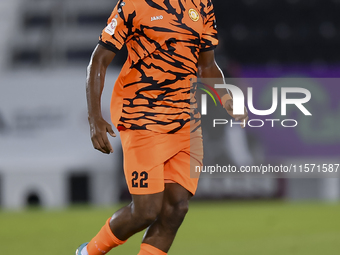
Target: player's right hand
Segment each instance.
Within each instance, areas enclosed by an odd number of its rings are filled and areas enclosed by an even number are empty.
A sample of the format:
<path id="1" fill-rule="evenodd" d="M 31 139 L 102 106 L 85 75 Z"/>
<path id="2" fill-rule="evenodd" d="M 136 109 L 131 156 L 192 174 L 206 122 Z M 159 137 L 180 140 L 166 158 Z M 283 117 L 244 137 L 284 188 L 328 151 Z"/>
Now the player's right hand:
<path id="1" fill-rule="evenodd" d="M 101 117 L 97 117 L 99 118 L 89 118 L 90 130 L 91 136 L 91 140 L 94 147 L 96 149 L 106 154 L 109 154 L 113 152 L 113 149 L 108 139 L 107 133 L 109 133 L 112 137 L 116 137 L 116 135 L 113 130 L 111 125 L 107 122 Z"/>
<path id="2" fill-rule="evenodd" d="M 248 119 L 249 119 L 248 114 L 247 108 L 245 106 L 244 109 L 244 114 L 242 115 L 234 115 L 233 112 L 233 99 L 230 99 L 226 101 L 224 107 L 228 113 L 231 117 L 235 118 L 236 121 L 240 121 L 246 123 L 247 123 Z M 241 125 L 242 128 L 245 128 L 246 125 Z"/>

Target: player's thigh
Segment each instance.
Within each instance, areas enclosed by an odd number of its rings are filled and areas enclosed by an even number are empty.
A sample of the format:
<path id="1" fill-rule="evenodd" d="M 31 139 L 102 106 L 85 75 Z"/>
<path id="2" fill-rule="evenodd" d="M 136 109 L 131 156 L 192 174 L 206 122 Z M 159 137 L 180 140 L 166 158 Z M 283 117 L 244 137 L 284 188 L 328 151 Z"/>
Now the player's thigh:
<path id="1" fill-rule="evenodd" d="M 165 204 L 173 206 L 177 205 L 182 202 L 186 203 L 186 202 L 190 200 L 193 195 L 185 188 L 181 185 L 177 183 L 166 183 L 165 186 L 164 192 L 163 205 L 165 202 Z"/>
<path id="2" fill-rule="evenodd" d="M 138 218 L 142 218 L 154 220 L 160 213 L 162 208 L 163 202 L 164 192 L 159 192 L 159 193 L 143 195 L 132 195 L 132 203 L 131 205 L 133 214 L 137 216 Z"/>

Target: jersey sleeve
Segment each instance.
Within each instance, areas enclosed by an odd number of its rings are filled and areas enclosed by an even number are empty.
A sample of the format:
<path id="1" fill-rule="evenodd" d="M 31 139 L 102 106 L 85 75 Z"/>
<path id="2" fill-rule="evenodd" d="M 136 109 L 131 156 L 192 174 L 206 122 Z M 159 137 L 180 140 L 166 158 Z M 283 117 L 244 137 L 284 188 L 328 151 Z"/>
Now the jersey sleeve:
<path id="1" fill-rule="evenodd" d="M 216 21 L 213 4 L 212 5 L 212 0 L 206 0 L 205 2 L 205 6 L 203 10 L 204 16 L 204 26 L 200 44 L 200 51 L 206 51 L 213 50 L 218 45 L 217 28 Z"/>
<path id="2" fill-rule="evenodd" d="M 119 0 L 107 22 L 107 26 L 103 29 L 101 34 L 99 38 L 99 44 L 112 51 L 116 53 L 116 52 L 120 50 L 123 46 L 130 38 L 134 31 L 134 24 L 136 16 L 136 10 L 134 4 L 129 0 Z"/>

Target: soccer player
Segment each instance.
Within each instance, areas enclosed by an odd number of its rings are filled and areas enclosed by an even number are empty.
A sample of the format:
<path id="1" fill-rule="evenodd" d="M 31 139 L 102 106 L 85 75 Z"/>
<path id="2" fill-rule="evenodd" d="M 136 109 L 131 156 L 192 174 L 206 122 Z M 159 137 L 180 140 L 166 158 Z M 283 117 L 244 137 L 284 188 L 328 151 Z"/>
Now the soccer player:
<path id="1" fill-rule="evenodd" d="M 79 255 L 98 255 L 105 254 L 116 246 L 124 244 L 129 237 L 147 228 L 138 255 L 163 255 L 167 253 L 188 210 L 188 202 L 195 193 L 198 179 L 190 177 L 190 165 L 202 165 L 203 154 L 201 128 L 196 123 L 191 123 L 190 80 L 199 76 L 205 78 L 224 78 L 214 59 L 214 50 L 218 43 L 215 16 L 211 0 L 119 0 L 102 32 L 99 42 L 91 57 L 87 75 L 87 91 L 88 113 L 92 142 L 95 149 L 108 154 L 114 152 L 106 134 L 116 137 L 111 125 L 104 120 L 101 113 L 101 95 L 104 84 L 106 69 L 122 46 L 126 44 L 128 51 L 128 57 L 115 84 L 111 102 L 111 120 L 120 132 L 124 157 L 124 173 L 132 199 L 131 204 L 119 210 L 110 217 L 96 236 L 88 243 L 82 244 L 75 253 Z M 224 90 L 222 100 L 227 111 L 231 114 L 232 102 L 230 95 Z M 242 121 L 248 119 L 246 114 L 242 116 L 233 116 Z"/>

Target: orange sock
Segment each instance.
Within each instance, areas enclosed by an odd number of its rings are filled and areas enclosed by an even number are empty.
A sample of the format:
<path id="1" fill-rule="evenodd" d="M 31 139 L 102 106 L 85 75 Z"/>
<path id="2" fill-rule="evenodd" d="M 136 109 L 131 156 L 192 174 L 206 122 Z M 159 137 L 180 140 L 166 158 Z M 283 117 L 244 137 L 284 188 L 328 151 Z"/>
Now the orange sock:
<path id="1" fill-rule="evenodd" d="M 142 243 L 141 246 L 140 253 L 139 251 L 138 255 L 166 255 L 168 254 L 155 247 L 148 244 Z"/>
<path id="2" fill-rule="evenodd" d="M 122 241 L 117 238 L 112 232 L 110 228 L 109 223 L 111 218 L 109 218 L 106 222 L 106 223 L 94 238 L 88 243 L 87 248 L 88 255 L 101 255 L 105 254 L 115 247 L 125 243 L 127 241 Z"/>

